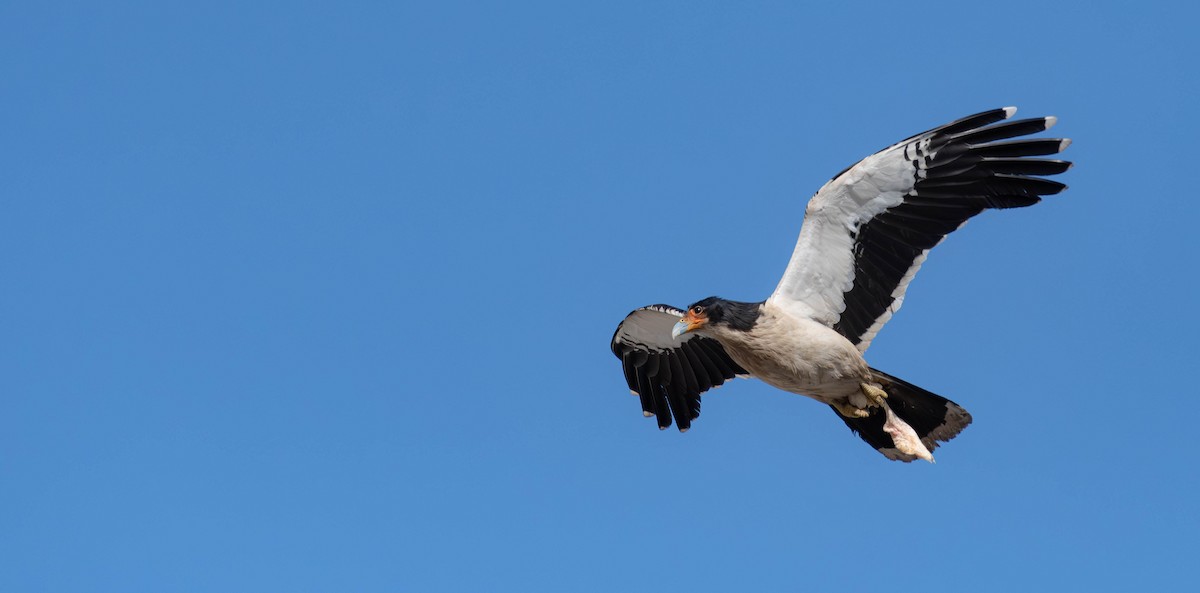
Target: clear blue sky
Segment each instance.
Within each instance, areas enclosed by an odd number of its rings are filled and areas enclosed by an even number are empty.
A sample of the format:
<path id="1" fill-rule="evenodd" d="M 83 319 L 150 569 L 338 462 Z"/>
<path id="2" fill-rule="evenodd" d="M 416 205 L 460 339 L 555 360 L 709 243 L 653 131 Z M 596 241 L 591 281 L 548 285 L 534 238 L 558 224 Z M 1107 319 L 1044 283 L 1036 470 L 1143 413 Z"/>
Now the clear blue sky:
<path id="1" fill-rule="evenodd" d="M 1190 3 L 809 3 L 626 2 L 410 3 L 23 2 L 0 5 L 0 569 L 3 592 L 523 591 L 1179 591 L 1193 588 L 1197 536 L 1196 377 L 1198 79 L 1197 9 Z M 658 432 L 628 393 L 608 343 L 615 325 L 634 307 L 660 302 L 682 305 L 710 295 L 753 301 L 768 295 L 787 262 L 808 196 L 840 168 L 900 138 L 969 113 L 1006 105 L 1061 118 L 1055 133 L 1073 138 L 1067 192 L 1031 209 L 984 214 L 936 250 L 867 356 L 873 365 L 963 403 L 976 424 L 939 452 L 937 465 L 890 463 L 857 439 L 822 405 L 741 380 L 704 397 L 704 412 L 690 433 Z"/>

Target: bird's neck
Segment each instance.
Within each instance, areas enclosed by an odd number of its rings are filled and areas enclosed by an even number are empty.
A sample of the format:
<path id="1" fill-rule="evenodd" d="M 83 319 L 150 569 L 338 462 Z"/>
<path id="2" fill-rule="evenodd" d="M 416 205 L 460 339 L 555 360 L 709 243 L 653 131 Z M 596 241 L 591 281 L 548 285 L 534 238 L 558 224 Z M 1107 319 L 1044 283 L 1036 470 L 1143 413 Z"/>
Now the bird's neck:
<path id="1" fill-rule="evenodd" d="M 739 331 L 750 331 L 762 314 L 763 302 L 753 302 L 723 301 L 724 312 L 722 323 L 732 329 Z"/>

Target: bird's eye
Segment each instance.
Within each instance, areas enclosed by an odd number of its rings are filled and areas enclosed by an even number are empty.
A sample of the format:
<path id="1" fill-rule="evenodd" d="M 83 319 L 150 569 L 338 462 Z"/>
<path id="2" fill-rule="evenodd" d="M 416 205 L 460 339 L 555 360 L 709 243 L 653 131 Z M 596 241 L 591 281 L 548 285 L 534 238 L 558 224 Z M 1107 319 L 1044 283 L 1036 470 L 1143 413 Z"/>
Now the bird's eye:
<path id="1" fill-rule="evenodd" d="M 704 307 L 699 305 L 696 305 L 692 307 L 692 313 L 698 315 L 704 312 Z"/>

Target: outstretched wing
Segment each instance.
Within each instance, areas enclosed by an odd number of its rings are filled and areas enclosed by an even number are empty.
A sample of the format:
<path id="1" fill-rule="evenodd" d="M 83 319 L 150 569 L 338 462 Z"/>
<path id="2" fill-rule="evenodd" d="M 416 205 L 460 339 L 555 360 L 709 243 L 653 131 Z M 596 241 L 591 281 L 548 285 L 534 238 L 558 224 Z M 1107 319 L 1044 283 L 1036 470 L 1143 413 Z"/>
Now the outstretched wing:
<path id="1" fill-rule="evenodd" d="M 1045 131 L 1057 121 L 1053 116 L 995 124 L 1012 116 L 1017 108 L 1009 107 L 976 114 L 917 135 L 867 157 L 829 181 L 810 199 L 795 250 L 781 281 L 770 299 L 773 303 L 829 325 L 865 351 L 879 330 L 901 306 L 907 287 L 926 258 L 928 251 L 969 219 L 985 209 L 1023 207 L 1037 203 L 1041 196 L 1059 193 L 1067 186 L 1040 177 L 1064 172 L 1071 166 L 1070 162 L 1026 157 L 1057 154 L 1070 144 L 1068 139 L 1009 139 Z"/>
<path id="2" fill-rule="evenodd" d="M 657 416 L 660 430 L 671 426 L 673 415 L 680 431 L 686 431 L 700 412 L 700 394 L 746 372 L 732 360 L 717 340 L 690 333 L 672 339 L 671 329 L 686 312 L 667 305 L 652 305 L 634 310 L 619 324 L 611 343 L 612 352 L 621 360 L 630 390 L 640 397 L 644 416 Z"/>

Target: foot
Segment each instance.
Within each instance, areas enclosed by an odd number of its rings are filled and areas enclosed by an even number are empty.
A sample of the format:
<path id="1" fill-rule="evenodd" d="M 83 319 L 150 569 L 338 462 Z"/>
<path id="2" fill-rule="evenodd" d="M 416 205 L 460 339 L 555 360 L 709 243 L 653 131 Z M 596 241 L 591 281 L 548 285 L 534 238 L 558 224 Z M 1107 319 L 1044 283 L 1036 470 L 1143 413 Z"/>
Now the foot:
<path id="1" fill-rule="evenodd" d="M 864 418 L 870 416 L 869 411 L 859 408 L 854 407 L 847 402 L 836 402 L 831 405 L 842 415 L 848 418 Z"/>
<path id="2" fill-rule="evenodd" d="M 874 406 L 883 406 L 888 396 L 884 390 L 879 387 L 872 384 L 862 383 L 860 386 L 861 391 Z"/>

